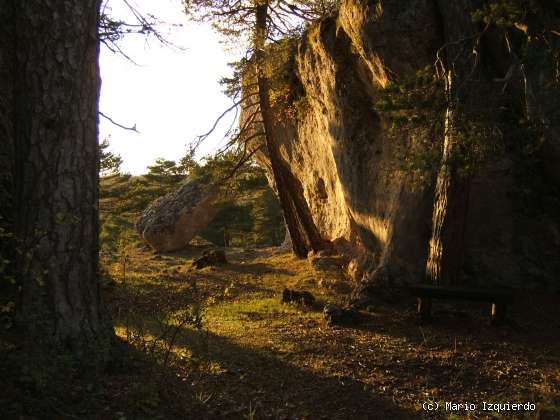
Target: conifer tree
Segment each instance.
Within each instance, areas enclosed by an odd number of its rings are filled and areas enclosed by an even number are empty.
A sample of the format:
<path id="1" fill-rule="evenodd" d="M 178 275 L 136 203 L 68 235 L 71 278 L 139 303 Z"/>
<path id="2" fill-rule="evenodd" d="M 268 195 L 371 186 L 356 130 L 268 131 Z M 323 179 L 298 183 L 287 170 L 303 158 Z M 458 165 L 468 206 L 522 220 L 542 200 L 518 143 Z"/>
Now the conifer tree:
<path id="1" fill-rule="evenodd" d="M 11 224 L 18 251 L 14 256 L 14 271 L 21 291 L 17 308 L 17 323 L 35 345 L 41 349 L 60 348 L 105 360 L 114 334 L 109 317 L 101 301 L 98 278 L 98 120 L 99 78 L 98 60 L 99 48 L 98 27 L 100 0 L 71 0 L 63 2 L 48 2 L 4 0 L 0 4 L 0 103 L 0 149 L 6 150 L 12 173 L 11 197 L 12 205 Z"/>
<path id="2" fill-rule="evenodd" d="M 184 2 L 187 13 L 199 20 L 210 21 L 218 31 L 237 42 L 247 42 L 247 59 L 242 60 L 242 77 L 249 79 L 249 83 L 243 83 L 243 92 L 233 89 L 229 90 L 236 95 L 241 94 L 241 99 L 237 99 L 234 105 L 240 105 L 247 108 L 258 108 L 248 119 L 241 124 L 241 134 L 236 137 L 244 142 L 242 147 L 246 147 L 249 140 L 257 136 L 264 138 L 264 146 L 271 165 L 275 185 L 292 241 L 294 253 L 301 257 L 306 257 L 309 251 L 322 249 L 325 244 L 313 220 L 300 183 L 292 174 L 281 156 L 277 140 L 274 135 L 274 118 L 272 114 L 270 95 L 270 62 L 269 57 L 270 45 L 280 39 L 296 32 L 303 22 L 317 18 L 327 11 L 326 3 L 316 3 L 311 1 L 261 0 L 188 0 Z M 247 137 L 245 130 L 251 133 Z"/>

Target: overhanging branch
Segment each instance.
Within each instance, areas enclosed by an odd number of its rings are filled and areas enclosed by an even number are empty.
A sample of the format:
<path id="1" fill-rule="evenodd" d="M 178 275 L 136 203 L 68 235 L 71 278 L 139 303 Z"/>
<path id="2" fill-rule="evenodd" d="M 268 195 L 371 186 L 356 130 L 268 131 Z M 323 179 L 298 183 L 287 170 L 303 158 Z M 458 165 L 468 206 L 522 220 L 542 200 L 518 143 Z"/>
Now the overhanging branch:
<path id="1" fill-rule="evenodd" d="M 115 121 L 110 117 L 103 113 L 104 112 L 98 111 L 99 115 L 106 119 L 111 123 L 116 126 L 124 130 L 131 131 L 133 131 L 137 133 L 141 133 L 137 130 L 135 123 L 132 127 L 126 126 Z"/>

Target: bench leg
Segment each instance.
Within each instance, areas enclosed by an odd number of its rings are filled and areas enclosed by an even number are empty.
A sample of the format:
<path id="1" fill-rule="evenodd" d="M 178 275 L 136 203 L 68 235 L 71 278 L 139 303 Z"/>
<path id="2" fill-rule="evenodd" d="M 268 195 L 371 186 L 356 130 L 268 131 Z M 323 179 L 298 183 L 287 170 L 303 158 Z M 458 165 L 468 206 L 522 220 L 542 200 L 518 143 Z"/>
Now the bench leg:
<path id="1" fill-rule="evenodd" d="M 491 324 L 495 326 L 499 326 L 504 324 L 506 316 L 506 305 L 502 303 L 493 303 L 492 306 L 492 313 Z"/>
<path id="2" fill-rule="evenodd" d="M 417 300 L 418 303 L 417 308 L 418 313 L 420 317 L 421 322 L 427 322 L 431 321 L 431 307 L 432 305 L 431 298 L 422 297 L 418 297 Z"/>

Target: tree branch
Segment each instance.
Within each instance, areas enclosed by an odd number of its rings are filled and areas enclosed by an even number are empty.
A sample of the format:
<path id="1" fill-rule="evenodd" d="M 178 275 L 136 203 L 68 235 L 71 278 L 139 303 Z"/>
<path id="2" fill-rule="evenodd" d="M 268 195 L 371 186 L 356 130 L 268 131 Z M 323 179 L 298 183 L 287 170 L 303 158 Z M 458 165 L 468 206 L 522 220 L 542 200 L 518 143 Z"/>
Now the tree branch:
<path id="1" fill-rule="evenodd" d="M 141 133 L 137 130 L 135 123 L 133 127 L 128 127 L 117 122 L 113 120 L 113 119 L 102 112 L 100 111 L 98 111 L 99 115 L 106 119 L 111 123 L 116 126 L 124 130 L 133 131 L 137 133 Z"/>

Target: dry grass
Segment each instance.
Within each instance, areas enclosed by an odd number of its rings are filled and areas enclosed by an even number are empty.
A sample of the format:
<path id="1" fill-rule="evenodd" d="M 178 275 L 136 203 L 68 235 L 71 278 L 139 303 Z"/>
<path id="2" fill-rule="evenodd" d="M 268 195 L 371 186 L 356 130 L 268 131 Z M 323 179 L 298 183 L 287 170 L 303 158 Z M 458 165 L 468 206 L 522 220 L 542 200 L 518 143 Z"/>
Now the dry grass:
<path id="1" fill-rule="evenodd" d="M 527 295 L 511 312 L 510 324 L 499 329 L 488 326 L 488 305 L 457 304 L 453 306 L 435 302 L 436 323 L 420 327 L 416 321 L 414 300 L 406 298 L 394 305 L 380 305 L 365 315 L 366 322 L 356 327 L 331 327 L 324 321 L 321 308 L 325 302 L 343 303 L 346 297 L 319 289 L 308 262 L 271 249 L 248 252 L 229 250 L 227 265 L 199 270 L 190 269 L 190 262 L 203 251 L 196 247 L 182 253 L 158 256 L 130 245 L 124 271 L 122 258 L 105 264 L 115 282 L 104 282 L 104 294 L 121 340 L 121 354 L 104 374 L 85 374 L 64 358 L 54 365 L 36 362 L 19 352 L 18 342 L 8 338 L 0 340 L 0 410 L 2 418 L 137 419 L 276 419 L 511 418 L 560 419 L 560 327 L 558 297 Z M 283 287 L 311 291 L 318 300 L 314 308 L 281 304 L 280 297 Z M 497 403 L 534 402 L 535 412 L 481 412 L 483 401 Z M 445 402 L 478 404 L 476 411 L 445 411 Z M 198 329 L 187 315 L 194 313 L 199 303 L 204 325 Z M 434 413 L 423 412 L 422 402 L 438 402 L 442 408 Z"/>
<path id="2" fill-rule="evenodd" d="M 414 418 L 428 415 L 422 411 L 422 402 L 473 402 L 480 408 L 483 402 L 534 402 L 538 411 L 522 414 L 529 418 L 557 418 L 560 414 L 560 327 L 554 300 L 534 297 L 512 310 L 512 324 L 501 329 L 494 329 L 487 324 L 488 307 L 472 305 L 438 306 L 437 323 L 420 328 L 416 323 L 413 300 L 405 300 L 396 305 L 378 307 L 359 328 L 332 328 L 322 318 L 321 302 L 343 302 L 345 297 L 319 290 L 307 261 L 295 259 L 289 254 L 263 250 L 247 253 L 237 250 L 228 254 L 229 264 L 197 271 L 189 269 L 190 261 L 201 251 L 195 249 L 188 252 L 154 258 L 148 252 L 137 251 L 130 257 L 128 278 L 107 294 L 113 309 L 128 298 L 131 291 L 138 294 L 139 306 L 148 310 L 161 302 L 174 302 L 179 309 L 190 285 L 195 283 L 205 304 L 203 331 L 184 328 L 173 349 L 176 358 L 171 368 L 180 381 L 188 384 L 205 418 Z M 315 294 L 319 302 L 315 309 L 280 304 L 279 296 L 284 287 L 308 290 Z M 513 413 L 446 411 L 441 409 L 430 417 L 457 418 L 511 417 Z M 120 271 L 118 263 L 109 268 L 116 274 Z M 122 320 L 116 318 L 117 326 L 123 329 Z"/>

